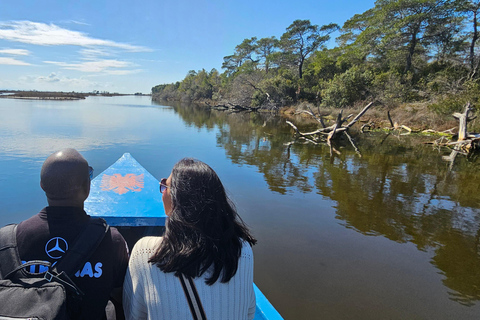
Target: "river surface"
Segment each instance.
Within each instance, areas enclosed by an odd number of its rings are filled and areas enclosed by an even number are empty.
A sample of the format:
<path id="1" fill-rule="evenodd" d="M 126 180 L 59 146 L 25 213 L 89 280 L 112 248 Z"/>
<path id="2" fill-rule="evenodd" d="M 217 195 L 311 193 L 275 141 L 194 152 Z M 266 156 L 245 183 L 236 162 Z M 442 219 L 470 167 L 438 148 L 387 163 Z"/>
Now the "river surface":
<path id="1" fill-rule="evenodd" d="M 353 136 L 357 150 L 347 140 L 335 146 L 337 154 L 324 145 L 293 143 L 291 128 L 279 116 L 211 111 L 188 105 L 163 106 L 152 102 L 149 97 L 126 96 L 122 97 L 92 97 L 77 101 L 48 101 L 0 99 L 0 225 L 21 221 L 36 213 L 47 204 L 39 183 L 39 172 L 44 159 L 56 150 L 72 146 L 80 151 L 99 174 L 127 151 L 158 179 L 168 176 L 174 163 L 184 157 L 195 157 L 211 165 L 223 181 L 239 212 L 259 241 L 255 248 L 255 282 L 285 319 L 480 319 L 480 161 L 460 155 L 452 166 L 442 158 L 448 151 L 417 143 L 421 139 L 431 141 L 436 139 L 404 136 L 397 134 L 358 134 Z"/>

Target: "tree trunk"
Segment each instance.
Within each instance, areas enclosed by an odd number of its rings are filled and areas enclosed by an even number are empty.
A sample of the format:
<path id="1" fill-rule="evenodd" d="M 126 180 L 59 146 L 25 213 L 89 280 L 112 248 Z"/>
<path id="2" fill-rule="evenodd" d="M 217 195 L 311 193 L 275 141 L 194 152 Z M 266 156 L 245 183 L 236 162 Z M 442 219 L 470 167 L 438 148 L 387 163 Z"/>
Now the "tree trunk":
<path id="1" fill-rule="evenodd" d="M 409 51 L 407 55 L 406 62 L 405 73 L 406 73 L 411 70 L 413 56 L 414 54 L 417 42 L 417 38 L 418 28 L 415 28 L 414 32 L 412 33 L 412 37 L 409 46 Z"/>
<path id="2" fill-rule="evenodd" d="M 471 71 L 470 75 L 471 79 L 475 73 L 475 45 L 478 38 L 477 23 L 477 10 L 474 10 L 473 15 L 473 24 L 474 30 L 472 40 L 470 47 L 470 56 L 469 58 Z"/>
<path id="3" fill-rule="evenodd" d="M 300 59 L 299 66 L 299 78 L 302 79 L 303 73 L 302 71 L 303 67 L 304 59 L 302 59 L 304 58 Z"/>
<path id="4" fill-rule="evenodd" d="M 458 137 L 457 141 L 462 141 L 466 139 L 468 135 L 467 128 L 467 123 L 470 119 L 469 118 L 469 112 L 471 111 L 470 104 L 467 104 L 465 108 L 464 113 L 460 114 L 461 113 L 454 113 L 453 116 L 457 119 L 459 120 L 459 128 Z"/>

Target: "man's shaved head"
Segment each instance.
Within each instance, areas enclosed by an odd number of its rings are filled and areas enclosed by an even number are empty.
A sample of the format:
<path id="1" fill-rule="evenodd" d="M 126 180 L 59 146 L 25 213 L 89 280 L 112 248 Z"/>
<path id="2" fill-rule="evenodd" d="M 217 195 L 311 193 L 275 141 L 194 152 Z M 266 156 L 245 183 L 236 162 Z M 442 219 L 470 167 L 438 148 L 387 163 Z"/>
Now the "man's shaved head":
<path id="1" fill-rule="evenodd" d="M 53 203 L 60 201 L 61 203 L 56 205 L 74 205 L 80 202 L 83 207 L 83 201 L 87 198 L 90 189 L 89 172 L 89 168 L 88 163 L 82 155 L 74 149 L 65 149 L 54 153 L 47 158 L 42 167 L 41 172 L 41 187 L 45 192 L 50 205 L 55 205 Z"/>

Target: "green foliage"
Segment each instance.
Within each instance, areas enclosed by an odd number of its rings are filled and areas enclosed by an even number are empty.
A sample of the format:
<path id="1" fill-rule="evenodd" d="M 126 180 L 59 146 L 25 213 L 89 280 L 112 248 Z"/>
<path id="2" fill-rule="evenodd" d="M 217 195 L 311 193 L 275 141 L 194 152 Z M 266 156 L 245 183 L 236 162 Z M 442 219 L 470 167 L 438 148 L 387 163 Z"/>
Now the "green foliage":
<path id="1" fill-rule="evenodd" d="M 299 78 L 302 78 L 303 74 L 303 65 L 307 57 L 309 56 L 330 39 L 329 34 L 339 29 L 338 25 L 334 24 L 325 25 L 319 28 L 317 25 L 312 25 L 309 20 L 295 20 L 287 29 L 287 31 L 281 36 L 280 45 L 285 52 L 293 57 L 293 60 L 298 68 Z"/>
<path id="2" fill-rule="evenodd" d="M 276 52 L 277 49 L 280 42 L 273 36 L 269 38 L 263 38 L 258 41 L 256 47 L 254 48 L 256 55 L 257 53 L 258 60 L 262 65 L 262 66 L 267 74 L 273 61 L 272 60 L 272 54 Z"/>
<path id="3" fill-rule="evenodd" d="M 413 76 L 411 73 L 404 75 L 397 71 L 389 71 L 376 74 L 372 82 L 372 96 L 377 100 L 388 106 L 394 106 L 404 102 L 414 101 L 415 92 L 412 85 L 412 80 Z"/>
<path id="4" fill-rule="evenodd" d="M 373 8 L 354 16 L 344 24 L 337 39 L 338 46 L 329 50 L 324 47 L 331 34 L 339 28 L 335 23 L 321 26 L 311 24 L 310 20 L 294 20 L 281 37 L 247 38 L 236 46 L 232 54 L 224 57 L 221 73 L 214 69 L 210 71 L 190 71 L 180 83 L 157 85 L 151 89 L 155 98 L 177 100 L 207 100 L 251 106 L 276 107 L 290 105 L 300 101 L 338 107 L 350 106 L 366 99 L 374 99 L 390 106 L 408 102 L 435 101 L 431 108 L 440 113 L 449 113 L 467 100 L 478 101 L 478 87 L 474 81 L 479 75 L 479 55 L 475 52 L 477 35 L 474 18 L 480 11 L 480 0 L 377 0 Z"/>
<path id="5" fill-rule="evenodd" d="M 265 104 L 267 101 L 267 96 L 270 102 L 278 106 L 283 106 L 291 104 L 296 101 L 296 94 L 298 87 L 298 81 L 295 75 L 291 72 L 287 70 L 283 70 L 275 76 L 266 79 L 259 83 L 259 87 L 260 91 L 254 92 L 252 104 L 257 106 Z"/>
<path id="6" fill-rule="evenodd" d="M 373 74 L 369 71 L 362 71 L 359 67 L 355 66 L 341 74 L 336 74 L 332 80 L 328 81 L 324 90 L 322 90 L 322 105 L 326 107 L 337 107 L 339 108 L 351 105 L 356 101 L 365 100 L 369 95 L 369 88 L 373 78 Z"/>
<path id="7" fill-rule="evenodd" d="M 480 98 L 480 85 L 479 80 L 470 80 L 465 83 L 463 87 L 464 89 L 457 93 L 452 93 L 444 95 L 439 101 L 430 105 L 429 108 L 433 111 L 439 114 L 446 115 L 450 115 L 456 112 L 461 112 L 466 104 L 470 103 L 474 106 L 478 105 Z"/>

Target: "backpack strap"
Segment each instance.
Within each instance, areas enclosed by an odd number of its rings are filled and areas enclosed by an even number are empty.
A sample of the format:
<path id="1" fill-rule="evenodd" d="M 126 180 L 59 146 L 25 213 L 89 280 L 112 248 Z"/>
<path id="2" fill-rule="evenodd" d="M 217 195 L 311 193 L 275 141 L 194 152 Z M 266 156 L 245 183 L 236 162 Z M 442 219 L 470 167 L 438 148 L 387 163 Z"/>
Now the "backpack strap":
<path id="1" fill-rule="evenodd" d="M 76 238 L 72 247 L 68 249 L 66 253 L 54 267 L 58 273 L 64 271 L 68 276 L 72 276 L 77 272 L 96 250 L 98 246 L 102 241 L 104 237 L 109 230 L 109 226 L 103 218 L 90 218 L 89 222 Z"/>
<path id="2" fill-rule="evenodd" d="M 21 265 L 21 261 L 18 252 L 17 248 L 16 235 L 16 224 L 11 224 L 0 228 L 0 279 L 5 279 L 5 276 L 9 274 L 16 269 Z"/>

